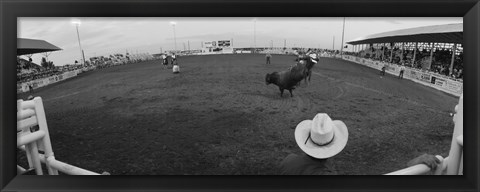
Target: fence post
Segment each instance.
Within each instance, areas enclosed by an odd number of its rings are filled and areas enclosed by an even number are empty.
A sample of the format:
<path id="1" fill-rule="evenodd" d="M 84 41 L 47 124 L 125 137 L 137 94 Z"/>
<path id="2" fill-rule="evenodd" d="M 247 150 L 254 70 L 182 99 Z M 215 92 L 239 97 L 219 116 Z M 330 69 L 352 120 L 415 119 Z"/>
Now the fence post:
<path id="1" fill-rule="evenodd" d="M 418 45 L 418 41 L 417 43 L 416 41 L 413 55 L 412 62 L 412 67 L 415 68 L 416 68 L 415 61 L 416 57 L 416 53 Z"/>

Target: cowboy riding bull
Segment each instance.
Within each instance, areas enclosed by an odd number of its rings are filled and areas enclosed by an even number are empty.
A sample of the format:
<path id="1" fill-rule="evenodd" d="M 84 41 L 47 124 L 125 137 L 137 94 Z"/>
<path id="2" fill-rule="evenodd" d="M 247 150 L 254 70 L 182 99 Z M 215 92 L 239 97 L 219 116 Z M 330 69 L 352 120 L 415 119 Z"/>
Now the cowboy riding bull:
<path id="1" fill-rule="evenodd" d="M 309 74 L 311 75 L 311 70 L 314 64 L 318 62 L 318 58 L 317 54 L 309 51 L 306 55 L 301 54 L 297 63 L 289 68 L 288 70 L 279 72 L 274 72 L 266 75 L 265 80 L 267 85 L 272 83 L 278 86 L 280 91 L 280 95 L 283 96 L 283 92 L 285 89 L 289 91 L 293 98 L 293 94 L 292 92 L 295 88 L 301 81 L 305 79 L 305 83 Z"/>

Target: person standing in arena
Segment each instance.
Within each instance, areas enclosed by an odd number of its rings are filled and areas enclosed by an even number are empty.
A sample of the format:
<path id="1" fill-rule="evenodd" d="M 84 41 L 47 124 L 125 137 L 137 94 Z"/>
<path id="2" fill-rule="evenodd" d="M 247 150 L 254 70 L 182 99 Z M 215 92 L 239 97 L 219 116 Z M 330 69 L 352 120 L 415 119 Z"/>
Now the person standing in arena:
<path id="1" fill-rule="evenodd" d="M 385 63 L 381 69 L 381 73 L 379 73 L 383 76 L 385 76 L 386 65 Z"/>
<path id="2" fill-rule="evenodd" d="M 33 86 L 32 82 L 28 82 L 27 85 L 29 88 L 29 93 L 32 94 L 33 94 Z"/>
<path id="3" fill-rule="evenodd" d="M 167 67 L 168 63 L 166 54 L 164 54 L 161 56 L 162 60 L 162 62 L 165 70 Z"/>
<path id="4" fill-rule="evenodd" d="M 399 78 L 402 79 L 403 79 L 403 75 L 405 70 L 405 67 L 403 63 L 402 66 L 400 68 Z"/>
<path id="5" fill-rule="evenodd" d="M 272 57 L 270 53 L 267 53 L 266 56 L 266 64 L 270 64 L 271 57 Z"/>
<path id="6" fill-rule="evenodd" d="M 171 60 L 172 65 L 176 64 L 177 62 L 177 55 L 176 57 L 175 53 L 172 53 L 171 57 L 172 61 Z"/>

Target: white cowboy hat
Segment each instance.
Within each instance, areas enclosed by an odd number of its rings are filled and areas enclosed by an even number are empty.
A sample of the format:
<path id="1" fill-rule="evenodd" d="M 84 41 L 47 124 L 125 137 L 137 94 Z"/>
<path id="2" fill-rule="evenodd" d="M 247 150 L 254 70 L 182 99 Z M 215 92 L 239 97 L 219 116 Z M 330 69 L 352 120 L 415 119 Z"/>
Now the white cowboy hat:
<path id="1" fill-rule="evenodd" d="M 299 147 L 307 154 L 312 157 L 319 159 L 325 159 L 333 156 L 337 154 L 343 150 L 348 140 L 348 130 L 346 124 L 339 120 L 332 120 L 326 113 L 320 113 L 315 116 L 313 120 L 304 120 L 298 124 L 295 130 L 295 139 Z"/>

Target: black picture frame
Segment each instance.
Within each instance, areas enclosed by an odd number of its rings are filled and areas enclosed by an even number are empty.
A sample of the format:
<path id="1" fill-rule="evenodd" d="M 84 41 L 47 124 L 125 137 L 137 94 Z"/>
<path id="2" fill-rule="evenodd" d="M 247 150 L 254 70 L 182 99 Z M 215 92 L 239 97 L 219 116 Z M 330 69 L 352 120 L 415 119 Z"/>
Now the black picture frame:
<path id="1" fill-rule="evenodd" d="M 232 0 L 228 1 L 212 0 L 166 0 L 162 1 L 156 0 L 81 1 L 77 0 L 2 0 L 0 4 L 1 21 L 0 84 L 0 149 L 0 190 L 5 191 L 127 191 L 224 191 L 228 190 L 249 191 L 283 190 L 290 191 L 310 190 L 321 191 L 479 191 L 480 157 L 480 144 L 478 104 L 480 52 L 479 48 L 480 42 L 480 4 L 478 0 L 421 0 L 411 1 L 389 0 L 330 0 L 314 1 L 306 0 L 294 1 L 266 0 L 248 1 Z M 16 117 L 16 87 L 15 66 L 17 27 L 17 17 L 167 17 L 263 17 L 267 16 L 296 17 L 448 17 L 464 17 L 464 57 L 465 64 L 464 87 L 465 106 L 464 125 L 464 176 L 458 176 L 38 176 L 16 175 L 15 135 Z"/>

